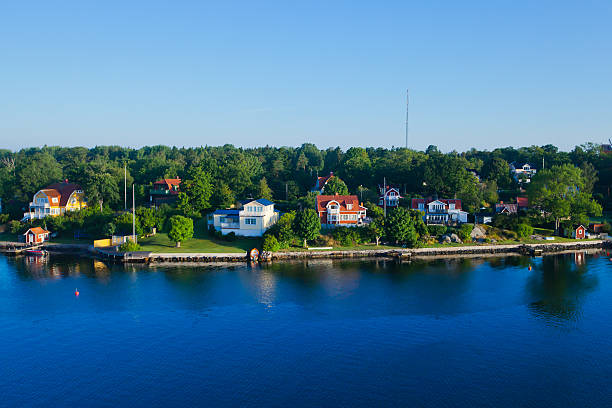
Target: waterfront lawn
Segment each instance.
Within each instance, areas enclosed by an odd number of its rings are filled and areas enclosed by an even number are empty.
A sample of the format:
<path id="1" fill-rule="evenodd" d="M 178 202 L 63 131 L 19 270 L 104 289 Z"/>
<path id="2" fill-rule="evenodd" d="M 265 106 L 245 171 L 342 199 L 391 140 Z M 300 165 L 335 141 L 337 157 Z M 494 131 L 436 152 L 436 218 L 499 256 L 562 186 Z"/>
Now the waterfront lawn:
<path id="1" fill-rule="evenodd" d="M 192 238 L 185 241 L 181 242 L 181 247 L 177 248 L 174 242 L 169 239 L 167 233 L 159 233 L 153 236 L 139 239 L 139 243 L 143 251 L 147 251 L 161 253 L 237 253 L 246 252 L 256 247 L 261 248 L 261 239 L 257 238 L 241 238 L 237 237 L 234 241 L 230 242 L 202 236 Z"/>

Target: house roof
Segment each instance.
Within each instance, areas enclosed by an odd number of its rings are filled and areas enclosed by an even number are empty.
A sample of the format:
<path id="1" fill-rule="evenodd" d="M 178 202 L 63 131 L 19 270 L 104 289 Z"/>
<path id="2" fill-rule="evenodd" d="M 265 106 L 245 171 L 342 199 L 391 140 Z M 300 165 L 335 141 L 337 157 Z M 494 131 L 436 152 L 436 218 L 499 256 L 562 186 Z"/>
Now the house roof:
<path id="1" fill-rule="evenodd" d="M 222 215 L 239 215 L 239 210 L 237 209 L 218 209 L 214 211 L 213 214 Z"/>
<path id="2" fill-rule="evenodd" d="M 261 199 L 254 199 L 241 201 L 241 205 L 242 203 L 244 205 L 252 202 L 256 202 L 262 205 L 266 206 L 270 205 L 274 205 L 274 202 L 264 198 L 259 198 Z"/>
<path id="3" fill-rule="evenodd" d="M 461 203 L 461 199 L 444 199 L 422 198 L 413 198 L 411 201 L 411 208 L 414 209 L 418 209 L 418 204 L 420 203 L 424 203 L 422 204 L 427 205 L 432 202 L 437 201 L 444 203 L 447 207 L 450 204 L 455 204 L 455 209 L 460 210 L 462 209 Z"/>
<path id="4" fill-rule="evenodd" d="M 528 201 L 528 197 L 518 197 L 516 198 L 518 207 L 528 207 L 529 205 Z"/>
<path id="5" fill-rule="evenodd" d="M 39 234 L 47 234 L 50 232 L 40 227 L 33 227 L 29 229 L 22 235 L 26 235 L 29 232 L 31 232 L 38 235 Z"/>
<path id="6" fill-rule="evenodd" d="M 316 198 L 316 207 L 317 211 L 325 211 L 327 206 L 330 202 L 334 201 L 338 203 L 340 207 L 340 211 L 358 211 L 367 208 L 360 205 L 357 195 L 318 195 Z M 346 206 L 352 203 L 352 209 L 349 210 Z"/>
<path id="7" fill-rule="evenodd" d="M 394 191 L 397 192 L 398 196 L 402 197 L 401 196 L 399 187 L 396 187 L 391 185 L 387 185 L 386 187 L 386 191 L 384 193 L 385 195 L 389 193 L 390 191 Z M 382 195 L 383 191 L 383 186 L 380 186 L 379 184 L 379 190 L 381 193 Z"/>
<path id="8" fill-rule="evenodd" d="M 153 184 L 156 185 L 165 185 L 169 189 L 173 186 L 179 186 L 181 182 L 181 178 L 175 178 L 169 179 L 165 178 L 157 181 Z"/>
<path id="9" fill-rule="evenodd" d="M 497 212 L 504 212 L 504 210 L 505 210 L 510 213 L 516 213 L 517 211 L 517 204 L 511 203 L 506 203 L 500 202 L 495 205 L 496 211 Z"/>
<path id="10" fill-rule="evenodd" d="M 52 184 L 46 188 L 42 190 L 47 196 L 54 197 L 60 197 L 59 205 L 63 207 L 67 204 L 68 200 L 73 192 L 77 190 L 82 190 L 81 186 L 75 183 L 71 183 L 66 180 L 65 181 Z"/>

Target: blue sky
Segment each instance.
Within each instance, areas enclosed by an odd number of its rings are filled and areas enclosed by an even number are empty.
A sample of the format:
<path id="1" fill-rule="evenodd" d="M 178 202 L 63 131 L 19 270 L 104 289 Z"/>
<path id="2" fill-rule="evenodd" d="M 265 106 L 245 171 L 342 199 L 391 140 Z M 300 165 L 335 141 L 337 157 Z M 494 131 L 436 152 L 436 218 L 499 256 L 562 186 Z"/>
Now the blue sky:
<path id="1" fill-rule="evenodd" d="M 397 2 L 321 1 L 297 2 L 181 1 L 78 1 L 5 2 L 0 12 L 0 147 L 9 149 L 45 145 L 89 146 L 112 144 L 135 146 L 158 144 L 189 146 L 232 144 L 239 146 L 281 145 L 296 146 L 308 141 L 321 146 L 400 146 L 404 145 L 405 91 L 410 88 L 410 146 L 421 150 L 433 143 L 443 151 L 553 143 L 565 150 L 587 141 L 602 142 L 612 136 L 612 4 L 608 1 L 465 1 Z"/>

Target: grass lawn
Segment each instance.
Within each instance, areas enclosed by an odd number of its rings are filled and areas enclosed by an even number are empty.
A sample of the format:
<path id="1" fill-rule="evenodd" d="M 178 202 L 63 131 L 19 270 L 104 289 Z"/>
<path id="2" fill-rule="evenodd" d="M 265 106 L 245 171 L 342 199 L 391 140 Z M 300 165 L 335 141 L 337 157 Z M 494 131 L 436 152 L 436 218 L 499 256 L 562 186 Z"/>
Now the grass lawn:
<path id="1" fill-rule="evenodd" d="M 166 233 L 159 233 L 154 236 L 139 239 L 139 243 L 143 251 L 177 253 L 235 253 L 246 252 L 255 247 L 261 248 L 261 238 L 236 238 L 234 242 L 223 241 L 207 237 L 195 237 L 180 243 L 181 247 L 177 248 L 174 242 L 169 239 Z"/>

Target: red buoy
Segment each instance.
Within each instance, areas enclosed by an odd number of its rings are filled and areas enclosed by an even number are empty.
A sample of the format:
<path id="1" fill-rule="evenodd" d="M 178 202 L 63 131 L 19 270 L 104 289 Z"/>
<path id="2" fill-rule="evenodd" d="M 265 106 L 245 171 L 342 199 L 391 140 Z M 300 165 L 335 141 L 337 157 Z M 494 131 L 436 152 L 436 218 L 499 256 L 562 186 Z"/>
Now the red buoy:
<path id="1" fill-rule="evenodd" d="M 531 271 L 532 270 L 532 266 L 530 265 L 529 264 L 528 270 Z"/>
<path id="2" fill-rule="evenodd" d="M 76 290 L 75 288 L 75 296 L 79 296 L 79 292 L 80 293 L 77 288 Z"/>

